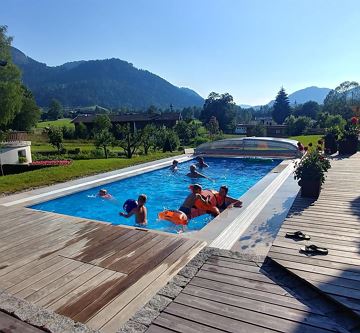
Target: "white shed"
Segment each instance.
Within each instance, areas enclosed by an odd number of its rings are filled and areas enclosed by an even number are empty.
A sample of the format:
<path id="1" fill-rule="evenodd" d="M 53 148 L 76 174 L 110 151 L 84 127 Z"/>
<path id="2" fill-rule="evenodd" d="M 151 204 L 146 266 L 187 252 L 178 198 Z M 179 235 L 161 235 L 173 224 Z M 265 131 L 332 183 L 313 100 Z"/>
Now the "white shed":
<path id="1" fill-rule="evenodd" d="M 0 142 L 0 164 L 4 165 L 5 164 L 28 164 L 32 162 L 31 151 L 31 141 L 24 140 L 26 134 L 19 132 L 15 132 L 8 135 L 5 142 Z"/>

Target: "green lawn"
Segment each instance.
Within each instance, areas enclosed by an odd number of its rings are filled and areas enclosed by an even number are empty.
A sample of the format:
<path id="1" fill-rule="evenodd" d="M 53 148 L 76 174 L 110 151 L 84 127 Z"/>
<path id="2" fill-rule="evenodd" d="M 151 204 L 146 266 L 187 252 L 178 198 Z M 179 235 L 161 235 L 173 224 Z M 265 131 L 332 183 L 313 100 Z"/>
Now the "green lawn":
<path id="1" fill-rule="evenodd" d="M 293 136 L 288 138 L 294 140 L 299 141 L 305 146 L 309 146 L 307 145 L 311 142 L 316 148 L 318 140 L 322 139 L 323 135 L 304 135 L 300 136 Z"/>
<path id="2" fill-rule="evenodd" d="M 74 123 L 73 125 L 71 122 L 72 119 L 66 118 L 62 118 L 64 119 L 60 119 L 53 121 L 48 121 L 40 122 L 37 124 L 37 128 L 43 128 L 51 126 L 61 127 L 65 126 L 74 127 Z"/>
<path id="3" fill-rule="evenodd" d="M 80 160 L 75 160 L 71 165 L 67 166 L 51 167 L 19 174 L 11 175 L 0 177 L 0 193 L 9 194 L 20 191 L 67 181 L 72 179 L 91 175 L 123 168 L 151 161 L 163 158 L 174 156 L 179 154 L 179 152 L 175 152 L 173 153 L 156 153 L 146 156 L 138 156 L 131 159 L 122 158 L 104 159 Z"/>

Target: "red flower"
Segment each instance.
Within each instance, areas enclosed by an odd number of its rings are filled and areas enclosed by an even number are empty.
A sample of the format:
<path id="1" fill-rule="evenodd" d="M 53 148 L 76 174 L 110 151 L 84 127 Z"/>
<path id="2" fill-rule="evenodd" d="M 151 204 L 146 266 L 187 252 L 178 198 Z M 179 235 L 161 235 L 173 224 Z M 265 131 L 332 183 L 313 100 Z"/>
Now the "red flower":
<path id="1" fill-rule="evenodd" d="M 351 122 L 353 125 L 357 125 L 358 123 L 358 118 L 357 117 L 353 117 L 351 118 Z"/>
<path id="2" fill-rule="evenodd" d="M 31 163 L 31 165 L 46 166 L 63 166 L 71 164 L 73 162 L 70 160 L 45 160 L 43 161 L 35 161 Z"/>
<path id="3" fill-rule="evenodd" d="M 308 151 L 308 147 L 304 147 L 304 150 L 307 151 Z"/>

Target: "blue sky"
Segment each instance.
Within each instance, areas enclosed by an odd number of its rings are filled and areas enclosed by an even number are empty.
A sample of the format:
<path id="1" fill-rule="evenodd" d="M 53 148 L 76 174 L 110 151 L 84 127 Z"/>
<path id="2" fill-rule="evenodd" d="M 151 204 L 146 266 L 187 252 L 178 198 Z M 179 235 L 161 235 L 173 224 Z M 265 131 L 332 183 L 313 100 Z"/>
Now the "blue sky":
<path id="1" fill-rule="evenodd" d="M 14 36 L 13 45 L 34 59 L 52 66 L 70 61 L 112 58 L 118 58 L 133 63 L 135 67 L 149 70 L 176 85 L 192 88 L 205 98 L 211 91 L 231 93 L 237 103 L 257 105 L 266 103 L 275 97 L 282 85 L 288 93 L 310 86 L 335 88 L 338 84 L 346 80 L 360 81 L 360 1 L 354 0 L 159 0 L 0 0 L 0 25 L 8 25 L 8 34 Z"/>

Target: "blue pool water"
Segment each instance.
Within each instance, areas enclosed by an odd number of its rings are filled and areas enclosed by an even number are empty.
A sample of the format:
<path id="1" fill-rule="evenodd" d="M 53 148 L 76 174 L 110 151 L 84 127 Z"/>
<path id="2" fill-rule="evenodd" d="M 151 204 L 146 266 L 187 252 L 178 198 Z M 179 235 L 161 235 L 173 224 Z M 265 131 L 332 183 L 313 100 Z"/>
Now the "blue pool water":
<path id="1" fill-rule="evenodd" d="M 218 190 L 221 185 L 225 184 L 229 186 L 229 195 L 237 199 L 278 164 L 280 160 L 263 159 L 221 158 L 206 158 L 209 168 L 198 170 L 214 180 L 204 179 L 192 179 L 186 176 L 189 171 L 189 166 L 195 162 L 190 161 L 179 164 L 179 172 L 173 173 L 167 168 L 160 169 L 104 185 L 32 206 L 31 208 L 85 218 L 99 220 L 118 225 L 134 225 L 134 217 L 127 219 L 118 215 L 122 210 L 122 205 L 128 198 L 137 199 L 138 195 L 142 193 L 146 194 L 148 198 L 146 205 L 148 212 L 148 223 L 147 228 L 170 232 L 177 232 L 177 228 L 171 223 L 167 221 L 159 221 L 156 214 L 165 209 L 178 209 L 186 197 L 190 192 L 189 185 L 195 183 L 201 184 L 205 188 Z M 191 220 L 188 226 L 188 231 L 199 230 L 213 218 L 207 214 Z M 100 188 L 105 188 L 116 200 L 101 199 L 97 194 Z"/>

